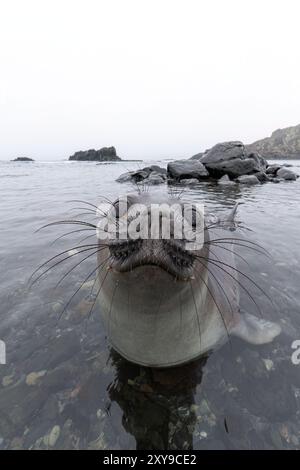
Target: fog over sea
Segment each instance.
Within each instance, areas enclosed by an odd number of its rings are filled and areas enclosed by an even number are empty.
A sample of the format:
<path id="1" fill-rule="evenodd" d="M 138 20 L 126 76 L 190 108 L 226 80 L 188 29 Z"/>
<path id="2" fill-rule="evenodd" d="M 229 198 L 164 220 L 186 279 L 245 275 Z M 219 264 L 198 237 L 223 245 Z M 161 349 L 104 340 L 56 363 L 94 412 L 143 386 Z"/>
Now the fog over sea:
<path id="1" fill-rule="evenodd" d="M 96 264 L 96 257 L 91 257 L 71 272 L 54 291 L 54 286 L 61 276 L 78 261 L 71 260 L 56 267 L 29 290 L 28 281 L 31 274 L 41 264 L 58 253 L 75 247 L 86 234 L 75 233 L 52 242 L 66 232 L 77 228 L 57 225 L 35 233 L 42 226 L 58 220 L 71 219 L 83 212 L 82 204 L 69 201 L 82 200 L 97 205 L 103 196 L 111 200 L 134 188 L 128 184 L 119 184 L 115 180 L 121 173 L 151 164 L 147 162 L 102 163 L 69 161 L 0 162 L 0 258 L 0 339 L 6 342 L 8 364 L 0 366 L 0 448 L 117 449 L 294 449 L 300 446 L 300 367 L 291 362 L 293 340 L 300 339 L 300 181 L 229 187 L 203 182 L 196 187 L 183 189 L 185 199 L 204 203 L 207 210 L 221 214 L 240 202 L 237 218 L 244 228 L 238 229 L 243 236 L 265 247 L 272 256 L 271 260 L 245 248 L 241 253 L 251 267 L 238 260 L 239 269 L 254 279 L 273 301 L 273 305 L 254 286 L 244 281 L 259 305 L 264 317 L 281 323 L 283 332 L 272 344 L 261 346 L 252 346 L 234 338 L 187 373 L 179 383 L 171 380 L 162 387 L 160 373 L 127 363 L 110 350 L 97 308 L 89 315 L 94 296 L 92 291 L 93 277 L 83 285 L 61 317 L 64 306 Z M 241 309 L 259 315 L 252 301 L 242 292 Z M 294 171 L 300 175 L 300 161 L 288 161 Z M 152 164 L 167 165 L 167 161 L 151 161 Z"/>

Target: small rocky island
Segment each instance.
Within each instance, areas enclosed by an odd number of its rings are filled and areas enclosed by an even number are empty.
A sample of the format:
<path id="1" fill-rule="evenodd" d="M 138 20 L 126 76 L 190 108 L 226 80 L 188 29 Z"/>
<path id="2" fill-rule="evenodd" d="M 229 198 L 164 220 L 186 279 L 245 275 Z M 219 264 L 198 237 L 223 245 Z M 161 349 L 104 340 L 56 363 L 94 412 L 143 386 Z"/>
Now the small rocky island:
<path id="1" fill-rule="evenodd" d="M 128 182 L 132 182 L 140 184 L 161 184 L 165 182 L 169 184 L 194 185 L 204 181 L 216 182 L 221 185 L 251 184 L 258 184 L 268 182 L 278 183 L 285 180 L 293 181 L 297 179 L 298 175 L 282 164 L 269 164 L 267 160 L 259 153 L 249 148 L 239 141 L 232 141 L 218 144 L 202 153 L 193 156 L 189 159 L 183 160 L 178 160 L 168 163 L 167 169 L 154 165 L 146 167 L 140 170 L 128 172 L 121 175 L 117 180 L 119 183 Z"/>
<path id="2" fill-rule="evenodd" d="M 104 147 L 98 150 L 92 149 L 84 151 L 79 151 L 75 152 L 72 156 L 69 157 L 69 161 L 93 161 L 100 162 L 115 161 L 119 161 L 123 160 L 119 157 L 117 155 L 115 147 L 111 146 L 113 147 Z"/>
<path id="3" fill-rule="evenodd" d="M 34 160 L 28 157 L 18 157 L 14 159 L 11 161 L 18 162 L 33 162 Z"/>

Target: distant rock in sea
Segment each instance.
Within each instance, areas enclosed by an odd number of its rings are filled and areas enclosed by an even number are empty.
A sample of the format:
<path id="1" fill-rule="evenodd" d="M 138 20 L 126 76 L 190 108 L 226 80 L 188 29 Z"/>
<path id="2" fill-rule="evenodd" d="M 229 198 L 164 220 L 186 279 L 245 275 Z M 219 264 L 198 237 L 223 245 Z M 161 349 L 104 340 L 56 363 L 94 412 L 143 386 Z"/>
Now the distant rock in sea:
<path id="1" fill-rule="evenodd" d="M 92 149 L 84 151 L 78 151 L 73 154 L 75 155 L 70 156 L 69 159 L 71 161 L 96 161 L 100 162 L 113 161 L 121 161 L 122 159 L 121 158 L 117 156 L 115 147 L 111 146 L 113 147 L 104 147 L 98 150 Z"/>
<path id="2" fill-rule="evenodd" d="M 30 158 L 26 157 L 18 157 L 14 159 L 11 161 L 18 162 L 33 162 L 34 160 Z"/>
<path id="3" fill-rule="evenodd" d="M 271 137 L 266 138 L 255 142 L 247 146 L 246 147 L 249 152 L 257 152 L 265 158 L 270 159 L 281 159 L 285 158 L 290 159 L 300 159 L 300 125 L 295 126 L 282 129 L 278 129 L 272 133 Z"/>

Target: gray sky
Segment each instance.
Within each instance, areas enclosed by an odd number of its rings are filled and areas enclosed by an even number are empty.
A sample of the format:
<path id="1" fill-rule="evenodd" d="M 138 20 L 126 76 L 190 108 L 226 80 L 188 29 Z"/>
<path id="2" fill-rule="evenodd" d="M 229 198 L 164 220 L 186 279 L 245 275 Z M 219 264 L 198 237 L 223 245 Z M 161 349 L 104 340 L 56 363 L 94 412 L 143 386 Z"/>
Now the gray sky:
<path id="1" fill-rule="evenodd" d="M 76 150 L 115 145 L 120 156 L 126 158 L 153 158 L 189 156 L 205 149 L 220 141 L 238 139 L 247 143 L 269 135 L 275 128 L 300 124 L 300 31 L 299 27 L 300 7 L 299 0 L 205 0 L 81 0 L 0 0 L 0 159 L 9 159 L 19 156 L 31 156 L 37 159 L 65 159 Z"/>

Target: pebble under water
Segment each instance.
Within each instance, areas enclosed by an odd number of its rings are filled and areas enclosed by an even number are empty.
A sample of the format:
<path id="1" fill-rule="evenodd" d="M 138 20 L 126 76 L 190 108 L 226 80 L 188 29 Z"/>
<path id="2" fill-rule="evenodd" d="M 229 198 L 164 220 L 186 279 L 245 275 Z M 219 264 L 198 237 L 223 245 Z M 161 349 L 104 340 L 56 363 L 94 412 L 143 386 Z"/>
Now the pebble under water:
<path id="1" fill-rule="evenodd" d="M 1 199 L 0 212 L 1 228 L 0 251 L 2 269 L 0 273 L 0 339 L 6 342 L 7 365 L 0 365 L 0 449 L 278 449 L 298 449 L 300 440 L 300 367 L 291 362 L 293 340 L 300 339 L 300 249 L 300 182 L 267 183 L 259 186 L 221 187 L 207 182 L 185 190 L 184 198 L 205 203 L 208 210 L 220 214 L 226 212 L 237 202 L 242 202 L 238 211 L 239 231 L 245 237 L 264 246 L 271 253 L 272 261 L 249 250 L 240 251 L 251 267 L 238 260 L 238 267 L 251 277 L 272 298 L 272 303 L 258 290 L 246 283 L 266 319 L 279 322 L 283 333 L 269 345 L 253 346 L 235 338 L 205 358 L 186 366 L 165 371 L 145 368 L 130 364 L 110 349 L 97 308 L 89 315 L 94 299 L 93 278 L 86 281 L 61 316 L 62 309 L 97 263 L 93 256 L 71 272 L 55 290 L 55 284 L 76 261 L 71 259 L 52 270 L 29 290 L 28 280 L 35 268 L 59 252 L 75 247 L 84 235 L 73 234 L 52 244 L 53 240 L 72 228 L 56 226 L 34 233 L 42 225 L 72 217 L 83 211 L 74 208 L 81 205 L 67 201 L 78 199 L 97 204 L 103 196 L 113 199 L 131 189 L 130 185 L 116 183 L 115 179 L 123 172 L 144 165 L 135 163 L 98 164 L 86 162 L 44 162 L 24 163 L 0 162 Z M 255 304 L 241 291 L 241 310 L 258 315 Z M 293 170 L 300 174 L 300 161 L 293 162 Z"/>

